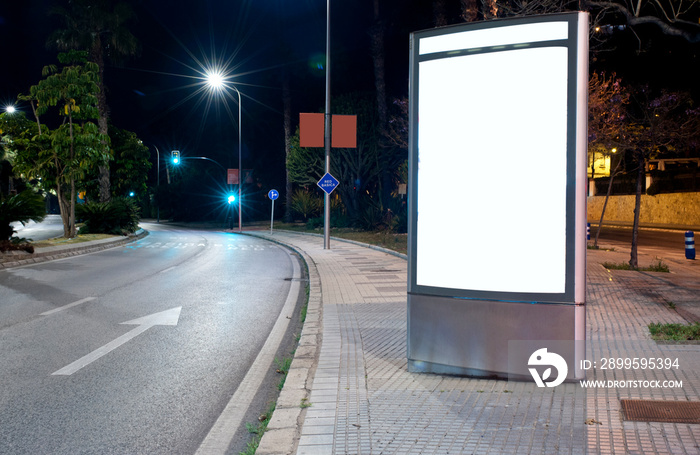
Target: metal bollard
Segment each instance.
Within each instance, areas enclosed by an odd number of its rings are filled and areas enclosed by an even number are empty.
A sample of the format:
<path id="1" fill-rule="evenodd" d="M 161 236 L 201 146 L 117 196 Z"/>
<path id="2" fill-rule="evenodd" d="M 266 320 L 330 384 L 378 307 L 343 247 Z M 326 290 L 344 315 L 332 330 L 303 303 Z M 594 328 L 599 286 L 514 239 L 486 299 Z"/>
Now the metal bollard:
<path id="1" fill-rule="evenodd" d="M 686 259 L 690 259 L 694 260 L 696 255 L 695 250 L 694 234 L 693 231 L 687 231 L 685 234 L 685 255 Z"/>
<path id="2" fill-rule="evenodd" d="M 590 223 L 587 223 L 587 231 L 586 229 L 587 235 L 587 240 L 590 240 Z"/>

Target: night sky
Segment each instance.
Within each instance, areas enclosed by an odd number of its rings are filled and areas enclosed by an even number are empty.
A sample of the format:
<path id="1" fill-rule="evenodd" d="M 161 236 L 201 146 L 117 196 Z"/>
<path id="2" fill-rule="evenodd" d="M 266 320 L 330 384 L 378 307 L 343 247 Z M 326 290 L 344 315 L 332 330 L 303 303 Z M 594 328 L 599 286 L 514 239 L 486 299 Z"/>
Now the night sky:
<path id="1" fill-rule="evenodd" d="M 203 85 L 200 72 L 207 63 L 228 61 L 235 81 L 243 97 L 243 166 L 265 176 L 266 184 L 283 188 L 284 154 L 282 119 L 282 70 L 292 73 L 293 120 L 298 123 L 298 112 L 322 112 L 325 93 L 323 64 L 325 44 L 326 0 L 129 0 L 138 18 L 130 27 L 141 44 L 141 54 L 119 65 L 108 63 L 105 76 L 112 121 L 118 127 L 133 131 L 149 146 L 157 145 L 162 153 L 178 148 L 186 156 L 208 156 L 226 166 L 237 167 L 237 106 L 231 97 L 226 104 L 221 98 L 208 105 L 205 97 L 195 92 Z M 56 62 L 55 51 L 46 49 L 46 37 L 61 24 L 46 14 L 49 6 L 62 0 L 2 1 L 0 12 L 0 105 L 12 104 L 20 92 L 25 93 L 41 79 L 41 67 Z M 612 38 L 611 44 L 618 50 L 595 53 L 590 67 L 616 72 L 630 82 L 651 82 L 657 86 L 694 90 L 697 99 L 700 76 L 698 52 L 700 45 L 666 39 L 653 31 L 643 36 L 643 45 L 629 32 Z M 336 96 L 350 92 L 373 90 L 373 71 L 367 31 L 372 21 L 372 0 L 334 1 L 332 5 L 332 95 Z M 409 32 L 432 27 L 431 1 L 427 0 L 381 0 L 382 14 L 386 28 L 386 67 L 389 98 L 406 96 L 408 91 Z"/>

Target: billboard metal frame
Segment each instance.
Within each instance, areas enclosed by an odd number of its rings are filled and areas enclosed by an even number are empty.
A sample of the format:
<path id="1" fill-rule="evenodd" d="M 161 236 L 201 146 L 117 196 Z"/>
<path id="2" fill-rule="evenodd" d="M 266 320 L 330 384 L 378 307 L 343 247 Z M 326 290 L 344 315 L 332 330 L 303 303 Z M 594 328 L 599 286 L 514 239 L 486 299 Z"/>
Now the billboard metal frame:
<path id="1" fill-rule="evenodd" d="M 578 341 L 585 340 L 586 183 L 588 56 L 588 15 L 582 12 L 575 12 L 477 22 L 417 32 L 411 34 L 409 132 L 408 336 L 409 370 L 464 374 L 510 374 L 504 353 L 494 354 L 515 339 L 567 340 Z M 419 115 L 421 104 L 421 64 L 441 60 L 507 52 L 550 48 L 566 48 L 566 151 L 565 215 L 565 228 L 562 264 L 564 268 L 562 290 L 557 292 L 543 291 L 528 292 L 454 285 L 446 286 L 426 284 L 419 279 L 419 264 L 421 260 L 434 262 L 420 265 L 439 269 L 441 265 L 435 262 L 439 255 L 431 253 L 421 256 L 419 222 L 421 185 L 419 169 L 422 151 L 419 146 L 421 126 Z M 446 195 L 458 193 L 460 182 L 448 182 L 444 190 Z M 542 323 L 550 314 L 559 327 L 551 327 Z M 445 235 L 453 235 L 458 227 L 445 225 Z M 474 223 L 483 222 L 483 214 L 476 213 Z M 488 194 L 468 195 L 462 197 L 488 198 Z M 501 330 L 504 334 L 492 337 L 486 333 Z M 580 377 L 580 371 L 572 368 L 571 377 Z M 523 220 L 513 221 L 514 233 Z M 509 241 L 525 243 L 529 239 L 517 238 Z M 473 331 L 468 335 L 460 335 L 461 329 Z M 576 352 L 577 360 L 586 353 Z M 502 31 L 518 31 L 511 35 Z"/>

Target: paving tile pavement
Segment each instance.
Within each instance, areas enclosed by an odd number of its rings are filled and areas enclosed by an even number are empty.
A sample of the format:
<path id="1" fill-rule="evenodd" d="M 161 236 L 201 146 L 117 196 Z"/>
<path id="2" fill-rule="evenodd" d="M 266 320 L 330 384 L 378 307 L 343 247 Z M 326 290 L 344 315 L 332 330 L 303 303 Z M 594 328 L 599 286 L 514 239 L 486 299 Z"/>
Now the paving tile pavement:
<path id="1" fill-rule="evenodd" d="M 700 401 L 700 345 L 658 345 L 650 341 L 646 324 L 653 322 L 685 322 L 694 320 L 700 297 L 700 266 L 676 253 L 642 250 L 641 264 L 661 258 L 671 266 L 671 274 L 608 271 L 600 263 L 628 261 L 629 253 L 619 244 L 614 251 L 588 251 L 587 359 L 636 357 L 641 358 L 679 358 L 679 368 L 656 370 L 590 370 L 586 379 L 604 381 L 682 381 L 682 387 L 668 388 L 632 387 L 592 388 L 569 382 L 552 389 L 538 389 L 533 383 L 409 373 L 406 366 L 406 259 L 357 244 L 332 240 L 331 250 L 324 250 L 321 237 L 282 232 L 253 234 L 291 246 L 306 260 L 309 269 L 310 291 L 309 315 L 292 367 L 299 381 L 287 381 L 281 396 L 286 406 L 279 406 L 258 449 L 258 454 L 548 454 L 625 453 L 700 454 L 700 425 L 650 423 L 622 421 L 620 398 L 639 398 Z"/>

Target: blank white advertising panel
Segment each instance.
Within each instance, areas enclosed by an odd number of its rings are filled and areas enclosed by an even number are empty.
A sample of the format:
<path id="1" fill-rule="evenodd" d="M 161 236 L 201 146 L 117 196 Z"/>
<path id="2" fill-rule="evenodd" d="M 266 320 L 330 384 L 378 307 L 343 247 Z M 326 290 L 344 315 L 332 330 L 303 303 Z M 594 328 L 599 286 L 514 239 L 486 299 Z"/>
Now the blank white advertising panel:
<path id="1" fill-rule="evenodd" d="M 564 294 L 567 290 L 567 271 L 571 272 L 573 250 L 573 228 L 577 135 L 582 120 L 577 109 L 576 26 L 572 28 L 569 15 L 531 23 L 492 27 L 414 38 L 414 53 L 412 65 L 412 189 L 415 200 L 411 201 L 412 275 L 408 289 L 447 289 L 478 292 L 480 297 L 488 297 L 489 292 L 524 294 Z"/>

